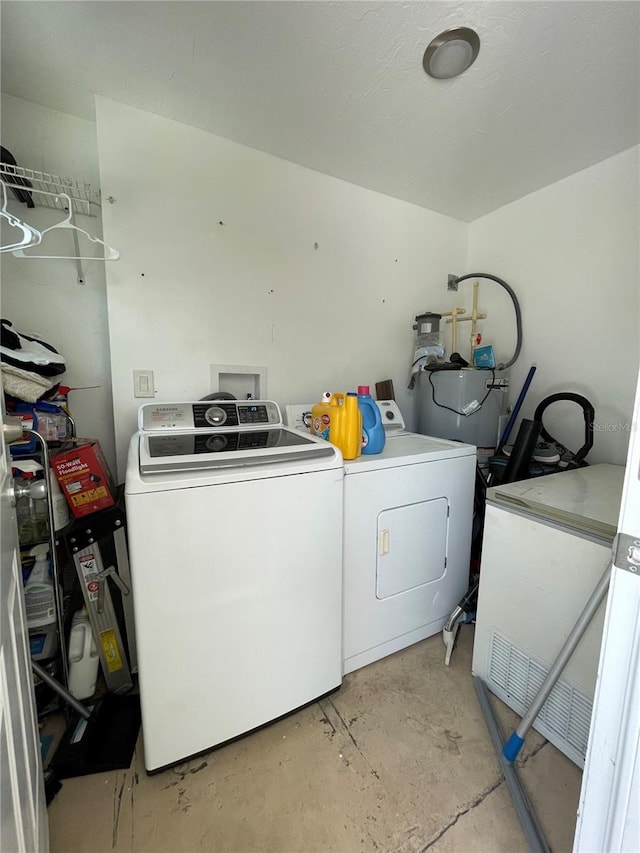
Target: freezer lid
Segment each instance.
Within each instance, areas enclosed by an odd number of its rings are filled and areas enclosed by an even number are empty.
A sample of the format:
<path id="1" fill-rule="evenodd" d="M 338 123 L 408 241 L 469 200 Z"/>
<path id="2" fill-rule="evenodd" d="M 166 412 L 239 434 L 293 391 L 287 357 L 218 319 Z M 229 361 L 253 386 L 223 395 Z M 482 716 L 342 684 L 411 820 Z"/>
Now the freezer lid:
<path id="1" fill-rule="evenodd" d="M 587 467 L 534 478 L 487 489 L 487 503 L 528 514 L 578 532 L 612 541 L 616 533 L 625 467 L 603 463 Z"/>

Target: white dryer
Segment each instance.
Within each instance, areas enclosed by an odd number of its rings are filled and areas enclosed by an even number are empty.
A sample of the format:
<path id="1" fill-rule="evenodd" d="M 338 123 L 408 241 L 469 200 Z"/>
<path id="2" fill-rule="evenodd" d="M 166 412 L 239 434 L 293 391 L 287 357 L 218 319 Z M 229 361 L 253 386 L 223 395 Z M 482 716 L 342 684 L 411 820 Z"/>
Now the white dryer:
<path id="1" fill-rule="evenodd" d="M 232 739 L 295 709 L 340 686 L 342 675 L 341 636 L 343 473 L 341 452 L 325 441 L 284 428 L 275 402 L 217 402 L 146 405 L 140 408 L 139 431 L 131 440 L 125 488 L 138 655 L 145 763 L 148 770 L 155 770 Z"/>
<path id="2" fill-rule="evenodd" d="M 387 438 L 383 452 L 344 462 L 343 635 L 344 674 L 351 672 L 439 632 L 468 587 L 476 463 L 475 446 L 407 432 L 398 405 L 392 401 L 378 401 Z M 288 422 L 304 431 L 308 406 L 287 407 Z"/>
<path id="3" fill-rule="evenodd" d="M 401 412 L 393 401 L 379 402 L 387 438 L 383 452 L 345 462 L 343 571 L 344 575 L 343 657 L 345 674 L 440 632 L 450 614 L 468 587 L 476 459 L 475 446 L 405 432 Z"/>

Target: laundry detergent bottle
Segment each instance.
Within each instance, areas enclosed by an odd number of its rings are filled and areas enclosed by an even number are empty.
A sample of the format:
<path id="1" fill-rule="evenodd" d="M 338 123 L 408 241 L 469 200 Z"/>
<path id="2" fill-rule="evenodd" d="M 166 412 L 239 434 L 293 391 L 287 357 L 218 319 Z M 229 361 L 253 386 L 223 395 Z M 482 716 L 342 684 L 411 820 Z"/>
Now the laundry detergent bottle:
<path id="1" fill-rule="evenodd" d="M 377 405 L 370 395 L 370 390 L 369 386 L 362 385 L 358 387 L 358 406 L 362 416 L 363 425 L 362 434 L 362 454 L 375 454 L 379 453 L 383 450 L 385 443 L 385 433 L 381 418 L 381 414 Z"/>
<path id="2" fill-rule="evenodd" d="M 314 435 L 318 437 L 329 441 L 330 432 L 331 392 L 323 392 L 321 401 L 312 407 L 310 432 Z"/>
<path id="3" fill-rule="evenodd" d="M 346 394 L 333 394 L 331 399 L 330 418 L 330 442 L 334 444 L 340 449 L 345 460 L 352 460 L 361 455 L 362 445 L 362 416 L 358 407 L 357 395 L 354 391 Z"/>

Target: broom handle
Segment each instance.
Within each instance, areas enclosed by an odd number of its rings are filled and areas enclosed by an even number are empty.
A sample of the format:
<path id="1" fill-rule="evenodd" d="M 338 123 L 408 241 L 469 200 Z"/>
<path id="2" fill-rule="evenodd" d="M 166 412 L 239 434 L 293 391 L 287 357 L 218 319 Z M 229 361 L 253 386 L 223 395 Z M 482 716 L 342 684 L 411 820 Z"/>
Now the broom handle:
<path id="1" fill-rule="evenodd" d="M 65 688 L 42 667 L 32 659 L 31 664 L 33 672 L 45 683 L 53 690 L 68 704 L 73 708 L 85 719 L 89 719 L 91 715 L 87 708 L 83 705 Z"/>

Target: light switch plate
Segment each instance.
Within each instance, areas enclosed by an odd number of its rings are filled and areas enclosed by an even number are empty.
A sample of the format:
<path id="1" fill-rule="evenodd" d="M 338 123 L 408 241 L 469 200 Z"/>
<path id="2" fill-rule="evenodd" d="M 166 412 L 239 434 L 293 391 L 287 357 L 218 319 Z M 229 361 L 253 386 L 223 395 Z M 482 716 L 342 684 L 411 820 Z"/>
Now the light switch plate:
<path id="1" fill-rule="evenodd" d="M 133 370 L 134 397 L 139 398 L 154 398 L 155 396 L 154 379 L 153 370 Z"/>

